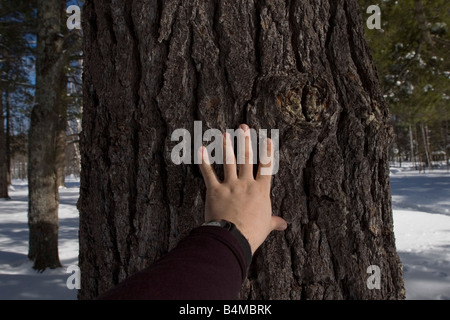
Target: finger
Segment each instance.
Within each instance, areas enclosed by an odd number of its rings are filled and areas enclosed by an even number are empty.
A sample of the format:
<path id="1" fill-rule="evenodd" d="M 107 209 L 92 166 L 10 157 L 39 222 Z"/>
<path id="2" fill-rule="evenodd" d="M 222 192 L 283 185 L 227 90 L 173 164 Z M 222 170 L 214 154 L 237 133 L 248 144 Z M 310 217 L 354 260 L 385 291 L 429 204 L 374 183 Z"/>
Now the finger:
<path id="1" fill-rule="evenodd" d="M 263 143 L 260 158 L 256 180 L 268 182 L 270 187 L 273 169 L 274 157 L 271 138 L 266 138 Z"/>
<path id="2" fill-rule="evenodd" d="M 287 222 L 282 218 L 278 216 L 272 216 L 271 219 L 271 225 L 272 231 L 282 231 L 286 230 L 287 226 Z"/>
<path id="3" fill-rule="evenodd" d="M 232 144 L 231 138 L 229 133 L 225 133 L 223 136 L 223 146 L 224 168 L 224 180 L 230 180 L 237 179 L 236 160 Z"/>
<path id="4" fill-rule="evenodd" d="M 202 160 L 199 166 L 207 188 L 211 188 L 221 183 L 218 180 L 214 170 L 211 165 L 210 162 L 207 150 L 205 147 L 200 147 L 198 150 L 198 158 Z"/>
<path id="5" fill-rule="evenodd" d="M 238 161 L 239 169 L 239 178 L 249 179 L 253 179 L 253 152 L 252 148 L 250 130 L 247 125 L 243 124 L 240 128 L 238 136 L 239 141 L 238 146 L 239 150 L 238 151 L 238 156 L 241 161 Z"/>

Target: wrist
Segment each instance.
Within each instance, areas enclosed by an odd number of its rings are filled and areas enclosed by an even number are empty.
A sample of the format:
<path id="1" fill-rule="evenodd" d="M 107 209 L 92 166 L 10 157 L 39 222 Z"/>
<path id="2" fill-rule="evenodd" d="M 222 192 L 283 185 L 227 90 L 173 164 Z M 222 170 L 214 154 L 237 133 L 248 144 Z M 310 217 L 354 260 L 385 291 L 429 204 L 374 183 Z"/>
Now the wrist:
<path id="1" fill-rule="evenodd" d="M 252 250 L 249 241 L 237 227 L 235 224 L 227 220 L 213 220 L 203 223 L 202 226 L 213 226 L 222 228 L 230 231 L 231 234 L 235 237 L 243 251 L 247 261 L 247 266 L 249 267 L 251 263 L 252 259 Z"/>

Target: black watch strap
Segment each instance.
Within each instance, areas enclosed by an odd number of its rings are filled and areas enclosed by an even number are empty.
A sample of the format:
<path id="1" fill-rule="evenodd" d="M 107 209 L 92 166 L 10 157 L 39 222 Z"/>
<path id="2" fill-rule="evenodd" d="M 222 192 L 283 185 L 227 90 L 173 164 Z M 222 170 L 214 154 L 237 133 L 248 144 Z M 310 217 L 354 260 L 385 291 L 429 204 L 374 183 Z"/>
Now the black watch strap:
<path id="1" fill-rule="evenodd" d="M 223 228 L 230 231 L 237 240 L 242 248 L 244 252 L 246 258 L 247 266 L 248 268 L 250 266 L 252 259 L 252 253 L 250 245 L 248 241 L 244 236 L 233 223 L 226 220 L 214 220 L 212 221 L 206 222 L 201 225 L 204 226 L 214 226 Z"/>

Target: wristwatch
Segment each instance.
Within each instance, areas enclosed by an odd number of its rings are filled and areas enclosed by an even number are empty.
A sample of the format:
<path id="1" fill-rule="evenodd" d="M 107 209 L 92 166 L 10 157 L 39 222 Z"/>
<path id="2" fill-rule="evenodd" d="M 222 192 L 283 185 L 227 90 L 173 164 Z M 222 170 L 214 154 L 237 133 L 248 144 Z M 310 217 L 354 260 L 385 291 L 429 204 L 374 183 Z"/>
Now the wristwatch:
<path id="1" fill-rule="evenodd" d="M 233 236 L 237 239 L 242 248 L 244 252 L 247 263 L 247 267 L 249 267 L 251 263 L 252 259 L 252 255 L 251 248 L 248 241 L 235 225 L 235 224 L 229 221 L 225 220 L 211 220 L 213 221 L 206 222 L 201 225 L 204 226 L 213 226 L 222 228 L 230 231 Z"/>

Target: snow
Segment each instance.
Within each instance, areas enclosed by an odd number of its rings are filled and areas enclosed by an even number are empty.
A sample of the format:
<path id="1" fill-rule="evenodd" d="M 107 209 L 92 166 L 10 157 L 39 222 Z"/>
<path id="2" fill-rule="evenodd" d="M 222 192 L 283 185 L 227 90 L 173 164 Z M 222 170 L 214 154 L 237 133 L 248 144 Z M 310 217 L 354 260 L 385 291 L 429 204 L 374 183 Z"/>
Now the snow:
<path id="1" fill-rule="evenodd" d="M 406 289 L 406 295 L 407 299 L 450 299 L 450 217 L 443 215 L 417 211 L 396 210 L 394 216 L 396 240 L 396 244 L 399 255 L 403 265 L 403 273 Z"/>
<path id="2" fill-rule="evenodd" d="M 394 228 L 398 253 L 403 264 L 403 271 L 407 299 L 450 299 L 450 173 L 443 169 L 434 170 L 420 173 L 409 166 L 391 167 L 391 185 L 394 214 Z M 66 283 L 71 273 L 66 273 L 69 266 L 78 265 L 78 212 L 76 206 L 79 193 L 79 181 L 70 176 L 67 180 L 67 188 L 60 188 L 59 227 L 59 252 L 62 268 L 47 270 L 42 273 L 32 270 L 32 264 L 27 258 L 28 244 L 27 205 L 27 181 L 15 180 L 9 192 L 12 200 L 0 201 L 0 299 L 77 299 L 77 290 L 69 290 Z"/>
<path id="3" fill-rule="evenodd" d="M 450 173 L 444 169 L 426 170 L 426 173 L 419 173 L 410 167 L 404 167 L 400 168 L 391 168 L 391 173 L 390 177 L 392 193 L 392 201 L 394 209 L 405 209 L 413 211 L 419 211 L 442 214 L 450 216 Z"/>
<path id="4" fill-rule="evenodd" d="M 390 182 L 391 182 L 392 201 L 394 213 L 394 229 L 397 250 L 403 265 L 403 274 L 405 283 L 407 299 L 440 299 L 450 300 L 450 173 L 444 169 L 428 170 L 424 173 L 420 173 L 407 165 L 400 168 L 391 168 Z"/>
<path id="5" fill-rule="evenodd" d="M 28 226 L 27 222 L 28 196 L 27 182 L 18 180 L 13 182 L 14 189 L 9 191 L 10 200 L 0 202 L 0 299 L 12 299 L 16 300 L 23 299 L 45 299 L 72 300 L 77 298 L 77 290 L 68 290 L 66 282 L 71 273 L 65 273 L 69 265 L 78 265 L 78 212 L 76 205 L 79 193 L 79 182 L 73 178 L 68 178 L 66 182 L 67 188 L 59 190 L 60 194 L 59 219 L 59 255 L 63 268 L 48 270 L 40 273 L 32 269 L 33 263 L 28 260 Z"/>

